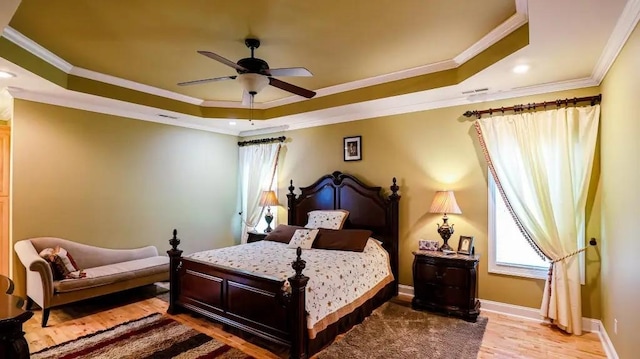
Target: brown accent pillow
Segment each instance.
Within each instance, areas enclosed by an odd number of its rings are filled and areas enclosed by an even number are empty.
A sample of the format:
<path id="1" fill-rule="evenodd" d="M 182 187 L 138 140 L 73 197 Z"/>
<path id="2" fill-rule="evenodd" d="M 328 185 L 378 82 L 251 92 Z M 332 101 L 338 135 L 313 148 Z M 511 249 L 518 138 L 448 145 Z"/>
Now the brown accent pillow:
<path id="1" fill-rule="evenodd" d="M 323 229 L 319 229 L 318 235 L 313 243 L 313 248 L 321 249 L 351 251 L 363 252 L 368 240 L 372 234 L 372 231 L 360 229 L 343 229 L 339 230 Z"/>
<path id="2" fill-rule="evenodd" d="M 297 229 L 305 229 L 301 226 L 296 226 L 290 225 L 280 224 L 264 238 L 264 240 L 275 241 L 275 242 L 286 243 L 288 244 L 291 240 L 294 234 Z"/>
<path id="3" fill-rule="evenodd" d="M 41 251 L 39 255 L 48 262 L 52 270 L 53 278 L 55 280 L 84 278 L 86 275 L 83 271 L 79 269 L 73 257 L 63 248 L 57 246 L 54 248 L 47 248 Z"/>

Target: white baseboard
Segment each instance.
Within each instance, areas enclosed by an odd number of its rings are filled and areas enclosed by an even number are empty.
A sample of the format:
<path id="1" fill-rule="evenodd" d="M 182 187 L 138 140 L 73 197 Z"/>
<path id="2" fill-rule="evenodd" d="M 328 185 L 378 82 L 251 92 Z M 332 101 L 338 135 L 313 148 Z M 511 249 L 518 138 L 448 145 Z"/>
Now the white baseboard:
<path id="1" fill-rule="evenodd" d="M 398 296 L 404 298 L 402 299 L 410 300 L 413 298 L 414 294 L 414 290 L 412 286 L 410 286 L 399 284 L 399 292 Z"/>
<path id="2" fill-rule="evenodd" d="M 479 299 L 481 303 L 481 310 L 493 312 L 501 314 L 539 322 L 544 321 L 539 313 L 539 309 L 482 299 Z M 597 333 L 600 339 L 607 357 L 611 359 L 617 359 L 619 358 L 601 321 L 597 319 L 587 318 L 583 318 L 582 323 L 583 331 Z M 399 297 L 408 300 L 412 299 L 414 295 L 414 290 L 412 286 L 403 285 L 399 285 Z"/>
<path id="3" fill-rule="evenodd" d="M 604 349 L 607 358 L 612 359 L 619 359 L 619 357 L 603 325 L 600 326 L 601 329 L 598 333 L 600 339 Z"/>

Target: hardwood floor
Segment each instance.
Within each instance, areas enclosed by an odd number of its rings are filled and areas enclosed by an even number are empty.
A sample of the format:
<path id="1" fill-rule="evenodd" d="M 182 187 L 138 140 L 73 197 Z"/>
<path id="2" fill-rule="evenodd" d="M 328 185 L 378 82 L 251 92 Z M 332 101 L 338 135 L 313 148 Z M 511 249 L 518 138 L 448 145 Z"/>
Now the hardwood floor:
<path id="1" fill-rule="evenodd" d="M 41 310 L 35 310 L 34 315 L 25 325 L 25 336 L 32 352 L 88 334 L 111 327 L 126 321 L 139 318 L 157 312 L 166 313 L 167 303 L 155 297 L 157 288 L 152 286 L 114 295 L 101 297 L 51 310 L 48 328 L 41 328 Z M 533 321 L 482 311 L 481 315 L 489 318 L 478 358 L 552 358 L 556 359 L 573 358 L 587 359 L 596 358 L 607 358 L 596 333 L 587 333 L 581 336 L 571 336 L 545 325 Z M 202 318 L 195 318 L 188 314 L 170 316 L 179 321 L 232 346 L 236 347 L 257 358 L 280 358 L 277 355 L 224 331 L 220 325 Z"/>

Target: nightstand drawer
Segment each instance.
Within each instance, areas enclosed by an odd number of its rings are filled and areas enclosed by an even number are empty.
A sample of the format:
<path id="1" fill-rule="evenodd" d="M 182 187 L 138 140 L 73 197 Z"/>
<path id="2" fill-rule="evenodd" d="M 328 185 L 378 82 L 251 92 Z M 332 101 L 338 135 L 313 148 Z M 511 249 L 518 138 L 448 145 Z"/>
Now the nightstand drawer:
<path id="1" fill-rule="evenodd" d="M 438 272 L 439 268 L 434 265 L 423 263 L 423 264 L 414 266 L 414 281 L 422 283 L 437 283 L 440 275 Z"/>
<path id="2" fill-rule="evenodd" d="M 468 287 L 469 270 L 460 268 L 446 267 L 448 268 L 441 268 L 442 274 L 438 278 L 440 279 L 440 283 L 446 286 L 464 287 Z"/>
<path id="3" fill-rule="evenodd" d="M 447 267 L 439 267 L 435 265 L 424 263 L 416 266 L 414 270 L 415 281 L 423 283 L 441 284 L 446 286 L 465 287 L 468 285 L 469 273 L 467 269 Z"/>
<path id="4" fill-rule="evenodd" d="M 460 308 L 465 309 L 469 309 L 469 305 L 472 301 L 469 297 L 468 289 L 464 288 L 450 287 L 443 287 L 439 296 L 439 302 L 446 305 Z"/>

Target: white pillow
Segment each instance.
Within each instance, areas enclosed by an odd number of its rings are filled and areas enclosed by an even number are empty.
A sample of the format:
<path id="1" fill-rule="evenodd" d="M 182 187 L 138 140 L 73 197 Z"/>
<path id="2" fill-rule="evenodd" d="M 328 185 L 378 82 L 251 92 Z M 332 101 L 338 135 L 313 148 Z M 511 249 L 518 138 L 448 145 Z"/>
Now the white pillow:
<path id="1" fill-rule="evenodd" d="M 304 228 L 320 229 L 319 228 L 327 229 L 331 229 L 338 230 L 342 228 L 350 212 L 340 209 L 338 210 L 318 210 L 312 211 L 308 213 L 308 221 Z"/>
<path id="2" fill-rule="evenodd" d="M 290 248 L 296 248 L 300 247 L 303 249 L 311 249 L 314 241 L 319 231 L 318 229 L 297 229 L 294 233 L 290 242 L 288 246 Z"/>

